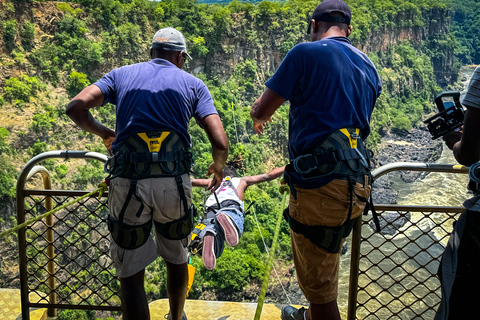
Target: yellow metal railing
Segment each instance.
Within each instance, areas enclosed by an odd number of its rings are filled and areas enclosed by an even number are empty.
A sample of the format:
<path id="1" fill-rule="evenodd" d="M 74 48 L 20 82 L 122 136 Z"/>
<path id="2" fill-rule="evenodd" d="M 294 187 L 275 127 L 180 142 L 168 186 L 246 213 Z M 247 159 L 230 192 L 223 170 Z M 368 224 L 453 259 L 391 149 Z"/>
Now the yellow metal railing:
<path id="1" fill-rule="evenodd" d="M 432 319 L 440 300 L 440 292 L 436 272 L 446 239 L 450 233 L 442 226 L 454 221 L 456 215 L 465 209 L 461 207 L 437 207 L 382 205 L 376 204 L 383 232 L 375 232 L 370 216 L 358 221 L 352 234 L 352 240 L 347 319 Z M 18 231 L 22 311 L 23 319 L 28 320 L 30 308 L 49 308 L 49 315 L 55 315 L 56 309 L 84 309 L 120 311 L 119 285 L 109 253 L 109 233 L 105 224 L 108 212 L 105 193 L 99 200 L 96 194 L 57 212 L 44 221 L 39 221 Z M 91 159 L 102 162 L 106 161 L 106 156 L 94 152 L 68 151 L 53 151 L 40 154 L 28 162 L 20 174 L 17 185 L 17 220 L 18 224 L 87 194 L 87 191 L 52 190 L 48 170 L 35 164 L 50 158 L 68 158 Z M 469 168 L 459 166 L 417 163 L 393 163 L 372 172 L 375 179 L 387 173 L 400 170 L 413 171 L 467 173 Z M 44 182 L 44 190 L 27 189 L 26 182 L 40 172 Z M 400 229 L 394 222 L 383 218 L 392 212 L 407 222 Z M 29 301 L 30 293 L 39 293 L 40 301 Z M 384 232 L 393 227 L 393 233 Z M 413 214 L 416 220 L 411 222 Z"/>
<path id="2" fill-rule="evenodd" d="M 95 194 L 26 227 L 18 230 L 22 316 L 24 320 L 29 320 L 29 308 L 48 308 L 48 316 L 55 316 L 57 309 L 84 309 L 120 311 L 119 282 L 115 275 L 112 261 L 109 254 L 109 233 L 106 227 L 107 212 L 106 193 L 99 199 Z M 93 152 L 69 151 L 53 151 L 40 154 L 28 162 L 20 174 L 17 184 L 17 221 L 20 225 L 28 218 L 33 218 L 82 196 L 86 195 L 89 191 L 79 191 L 51 190 L 50 176 L 46 169 L 35 164 L 50 158 L 71 158 L 90 159 L 106 162 L 106 156 Z M 27 181 L 38 173 L 41 174 L 44 185 L 44 190 L 26 188 Z M 31 293 L 36 293 L 41 297 L 39 301 L 30 301 Z"/>
<path id="3" fill-rule="evenodd" d="M 381 225 L 381 232 L 376 232 L 371 216 L 358 220 L 353 231 L 348 303 L 348 320 L 359 319 L 433 319 L 441 299 L 440 284 L 436 275 L 444 245 L 449 235 L 449 230 L 446 230 L 445 225 L 451 225 L 457 215 L 466 209 L 462 207 L 378 205 L 375 206 Z M 408 171 L 443 172 L 467 174 L 469 167 L 441 164 L 411 163 L 391 163 L 372 172 L 374 180 L 387 173 L 400 170 Z M 393 218 L 387 220 L 385 216 L 393 214 Z"/>

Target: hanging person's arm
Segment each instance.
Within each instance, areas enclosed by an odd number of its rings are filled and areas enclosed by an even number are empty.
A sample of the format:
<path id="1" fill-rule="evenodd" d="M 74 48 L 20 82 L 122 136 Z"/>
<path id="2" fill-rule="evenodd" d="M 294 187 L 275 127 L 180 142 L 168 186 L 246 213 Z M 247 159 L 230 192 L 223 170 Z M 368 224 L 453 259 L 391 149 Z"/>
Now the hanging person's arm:
<path id="1" fill-rule="evenodd" d="M 236 189 L 237 189 L 238 194 L 239 198 L 243 201 L 244 199 L 244 195 L 245 191 L 249 186 L 263 182 L 270 181 L 277 178 L 283 174 L 284 172 L 285 167 L 278 167 L 266 173 L 258 175 L 250 176 L 246 176 L 242 177 L 239 184 Z"/>
<path id="2" fill-rule="evenodd" d="M 192 178 L 191 181 L 193 187 L 201 187 L 207 189 L 210 184 L 212 183 L 212 179 L 198 179 Z"/>

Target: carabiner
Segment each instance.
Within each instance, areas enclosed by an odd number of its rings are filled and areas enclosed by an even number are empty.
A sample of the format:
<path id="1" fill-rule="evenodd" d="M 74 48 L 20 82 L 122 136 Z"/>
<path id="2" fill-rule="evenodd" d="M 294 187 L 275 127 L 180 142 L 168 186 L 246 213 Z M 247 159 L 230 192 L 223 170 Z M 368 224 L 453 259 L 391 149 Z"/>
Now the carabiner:
<path id="1" fill-rule="evenodd" d="M 295 159 L 293 161 L 293 166 L 297 173 L 304 174 L 310 173 L 312 171 L 316 169 L 317 169 L 317 165 L 314 166 L 305 171 L 300 169 L 297 164 L 300 159 L 305 158 L 310 156 L 314 156 L 311 154 L 306 154 L 308 155 L 303 155 L 299 156 Z M 316 163 L 316 158 L 315 161 Z"/>

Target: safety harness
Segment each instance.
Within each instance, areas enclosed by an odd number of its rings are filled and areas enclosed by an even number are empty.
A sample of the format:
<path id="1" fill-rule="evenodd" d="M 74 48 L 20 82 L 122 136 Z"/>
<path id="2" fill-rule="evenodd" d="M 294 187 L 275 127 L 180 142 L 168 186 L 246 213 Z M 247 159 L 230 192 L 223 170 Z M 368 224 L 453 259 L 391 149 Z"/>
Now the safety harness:
<path id="1" fill-rule="evenodd" d="M 151 131 L 131 135 L 117 148 L 114 155 L 108 159 L 105 165 L 105 172 L 109 174 L 107 181 L 119 176 L 130 180 L 130 188 L 117 220 L 110 215 L 107 221 L 109 230 L 115 242 L 124 249 L 134 249 L 139 247 L 147 241 L 153 224 L 158 232 L 167 239 L 175 240 L 182 239 L 188 236 L 193 228 L 196 210 L 193 204 L 189 207 L 183 186 L 182 175 L 189 172 L 192 164 L 192 155 L 188 150 L 188 146 L 175 131 Z M 141 205 L 135 216 L 139 218 L 144 209 L 144 203 L 142 199 L 137 193 L 137 184 L 138 180 L 155 177 L 174 177 L 185 214 L 182 218 L 166 223 L 162 223 L 150 220 L 144 224 L 132 226 L 124 223 L 125 212 L 132 197 L 136 198 Z"/>
<path id="2" fill-rule="evenodd" d="M 370 195 L 370 202 L 365 198 L 355 194 L 355 186 L 357 182 L 364 184 L 366 183 L 365 175 L 368 177 L 368 184 L 372 184 L 370 160 L 373 153 L 365 147 L 359 128 L 343 128 L 334 132 L 318 147 L 310 154 L 302 155 L 294 159 L 285 169 L 285 180 L 289 185 L 292 195 L 296 198 L 296 192 L 289 173 L 294 172 L 300 174 L 301 178 L 305 180 L 316 179 L 324 177 L 330 177 L 336 179 L 343 179 L 349 181 L 349 194 L 350 202 L 349 211 L 345 223 L 340 226 L 335 227 L 316 225 L 312 226 L 304 224 L 291 217 L 287 207 L 284 212 L 284 218 L 289 224 L 292 231 L 303 235 L 317 246 L 331 253 L 338 253 L 343 239 L 349 235 L 357 219 L 351 219 L 354 193 L 359 200 L 366 203 L 364 214 L 372 211 L 377 230 L 380 230 L 380 224 Z"/>
<path id="3" fill-rule="evenodd" d="M 206 226 L 210 225 L 215 223 L 215 217 L 218 211 L 224 208 L 234 208 L 243 213 L 244 217 L 248 212 L 248 211 L 253 204 L 253 202 L 248 206 L 247 210 L 244 211 L 241 206 L 237 201 L 231 199 L 227 199 L 220 202 L 215 192 L 213 194 L 216 200 L 216 204 L 207 207 L 203 217 L 198 223 L 193 230 L 191 234 L 191 239 L 189 246 L 188 245 L 189 250 L 193 255 L 198 254 L 202 255 L 203 243 L 203 238 L 201 235 Z M 231 177 L 226 177 L 223 181 L 220 188 L 231 187 L 238 198 L 238 192 L 231 179 Z"/>

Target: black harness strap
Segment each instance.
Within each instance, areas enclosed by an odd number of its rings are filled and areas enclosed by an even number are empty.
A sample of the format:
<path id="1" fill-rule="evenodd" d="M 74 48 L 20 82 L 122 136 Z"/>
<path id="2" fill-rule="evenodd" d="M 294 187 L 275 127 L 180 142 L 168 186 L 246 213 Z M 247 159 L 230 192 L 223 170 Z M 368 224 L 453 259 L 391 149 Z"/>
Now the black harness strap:
<path id="1" fill-rule="evenodd" d="M 166 223 L 162 223 L 154 221 L 155 228 L 161 235 L 168 239 L 173 240 L 178 240 L 183 239 L 190 234 L 194 227 L 194 220 L 196 216 L 196 207 L 192 204 L 189 208 L 185 192 L 183 186 L 183 181 L 181 176 L 177 175 L 175 178 L 180 198 L 180 200 L 183 204 L 185 215 L 179 219 Z"/>
<path id="2" fill-rule="evenodd" d="M 285 218 L 294 232 L 302 234 L 318 246 L 332 253 L 338 253 L 342 239 L 349 235 L 357 218 L 351 219 L 353 207 L 353 194 L 357 197 L 359 201 L 366 203 L 364 212 L 365 216 L 371 209 L 377 230 L 380 231 L 380 226 L 377 214 L 374 208 L 371 193 L 369 202 L 367 198 L 355 194 L 356 183 L 369 184 L 373 183 L 370 171 L 370 160 L 372 156 L 372 152 L 364 147 L 362 137 L 356 132 L 360 129 L 350 128 L 344 128 L 334 132 L 317 148 L 311 154 L 301 155 L 286 166 L 284 176 L 290 188 L 292 196 L 296 199 L 296 193 L 291 174 L 297 173 L 305 180 L 322 178 L 327 176 L 335 179 L 347 179 L 349 187 L 349 208 L 346 221 L 343 225 L 336 227 L 323 226 L 319 225 L 314 226 L 304 225 L 290 216 L 287 211 L 283 213 Z M 365 176 L 369 176 L 369 181 L 365 181 Z"/>
<path id="3" fill-rule="evenodd" d="M 331 253 L 339 253 L 341 247 L 342 239 L 348 237 L 354 225 L 357 218 L 346 221 L 343 225 L 335 227 L 316 225 L 314 226 L 306 225 L 296 220 L 290 216 L 288 206 L 284 211 L 283 215 L 285 219 L 289 224 L 292 231 L 298 234 L 302 234 L 304 236 L 317 246 Z"/>
<path id="4" fill-rule="evenodd" d="M 193 203 L 189 208 L 182 180 L 182 175 L 189 172 L 192 160 L 192 154 L 188 151 L 188 147 L 176 132 L 169 131 L 167 132 L 153 132 L 133 134 L 126 139 L 119 147 L 114 156 L 109 158 L 105 165 L 105 170 L 109 175 L 108 179 L 119 177 L 130 179 L 130 187 L 124 203 L 119 213 L 118 220 L 110 216 L 107 221 L 114 240 L 119 246 L 125 249 L 134 249 L 144 244 L 148 239 L 152 225 L 152 220 L 142 225 L 131 226 L 124 223 L 125 212 L 133 196 L 139 201 L 140 207 L 135 216 L 140 217 L 145 207 L 143 199 L 137 193 L 137 184 L 139 179 L 158 177 L 175 177 L 180 199 L 183 204 L 185 215 L 180 219 L 164 224 L 155 221 L 156 230 L 168 239 L 182 239 L 188 236 L 193 228 L 193 221 L 196 215 L 196 211 Z"/>

